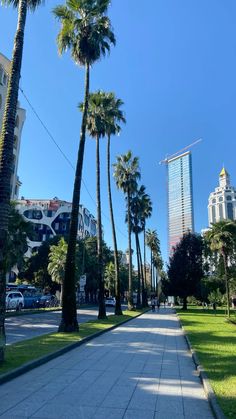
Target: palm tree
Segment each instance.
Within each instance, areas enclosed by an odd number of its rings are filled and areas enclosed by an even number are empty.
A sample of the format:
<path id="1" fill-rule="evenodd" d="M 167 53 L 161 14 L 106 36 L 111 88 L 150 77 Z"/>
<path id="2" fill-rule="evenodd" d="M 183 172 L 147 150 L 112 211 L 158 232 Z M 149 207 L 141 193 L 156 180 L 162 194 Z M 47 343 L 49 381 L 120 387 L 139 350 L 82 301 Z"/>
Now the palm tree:
<path id="1" fill-rule="evenodd" d="M 104 110 L 103 106 L 106 95 L 103 91 L 98 91 L 95 93 L 90 93 L 88 101 L 87 124 L 87 130 L 90 136 L 96 140 L 96 180 L 97 202 L 97 246 L 98 268 L 98 273 L 99 293 L 98 298 L 99 304 L 98 319 L 102 319 L 106 318 L 106 310 L 104 298 L 104 277 L 103 266 L 102 243 L 102 232 L 101 209 L 100 182 L 100 138 L 105 136 L 105 125 Z M 80 104 L 80 109 L 83 110 L 84 106 L 83 104 Z"/>
<path id="2" fill-rule="evenodd" d="M 145 297 L 144 295 L 145 301 L 145 305 L 149 305 L 147 303 L 147 294 L 146 290 L 147 286 L 146 269 L 146 220 L 151 217 L 152 213 L 152 203 L 150 197 L 146 194 L 144 198 L 143 199 L 142 208 L 143 206 L 143 233 L 144 241 L 143 239 L 144 254 L 143 252 L 144 258 L 144 275 L 145 293 Z"/>
<path id="3" fill-rule="evenodd" d="M 53 281 L 61 285 L 61 290 L 60 303 L 62 302 L 63 294 L 63 281 L 65 270 L 65 268 L 67 249 L 68 246 L 64 238 L 62 237 L 58 243 L 59 244 L 50 246 L 50 252 L 48 257 L 49 259 L 48 269 L 48 273 L 51 275 L 52 281 Z"/>
<path id="4" fill-rule="evenodd" d="M 109 203 L 110 211 L 110 215 L 112 231 L 114 251 L 115 280 L 115 294 L 116 298 L 115 315 L 122 315 L 121 302 L 120 287 L 119 264 L 117 242 L 113 209 L 112 196 L 111 191 L 110 168 L 110 145 L 111 135 L 116 135 L 120 133 L 121 128 L 119 124 L 121 122 L 125 123 L 126 120 L 122 111 L 120 108 L 123 104 L 122 100 L 115 97 L 114 93 L 108 93 L 107 96 L 106 104 L 104 104 L 105 110 L 106 125 L 107 145 L 107 170 L 108 192 Z"/>
<path id="5" fill-rule="evenodd" d="M 132 195 L 137 188 L 137 180 L 140 178 L 139 161 L 138 157 L 133 157 L 131 151 L 128 151 L 125 155 L 121 155 L 117 157 L 117 163 L 113 165 L 114 167 L 114 176 L 116 180 L 116 184 L 118 188 L 122 190 L 126 194 L 127 210 L 128 237 L 129 264 L 129 279 L 128 302 L 128 309 L 131 310 L 134 308 L 133 300 L 132 285 L 132 260 L 131 237 L 131 224 L 130 203 Z"/>
<path id="6" fill-rule="evenodd" d="M 140 290 L 141 292 L 141 277 L 142 279 L 142 306 L 145 302 L 144 282 L 144 278 L 142 268 L 142 260 L 139 239 L 139 235 L 143 230 L 143 201 L 145 198 L 145 186 L 141 185 L 139 189 L 136 190 L 134 194 L 131 198 L 131 229 L 135 236 L 136 246 L 137 261 L 138 273 L 138 283 L 137 302 L 137 306 L 141 306 Z"/>
<path id="7" fill-rule="evenodd" d="M 78 330 L 78 325 L 76 311 L 75 282 L 75 258 L 79 208 L 82 173 L 84 155 L 85 139 L 87 120 L 88 99 L 89 95 L 90 67 L 110 50 L 110 44 L 115 45 L 115 37 L 111 27 L 110 21 L 106 14 L 110 0 L 66 0 L 66 6 L 57 6 L 53 11 L 55 15 L 61 22 L 61 30 L 58 35 L 57 40 L 59 53 L 64 53 L 67 49 L 71 50 L 72 59 L 79 65 L 85 67 L 85 84 L 84 105 L 80 135 L 80 140 L 77 160 L 72 203 L 72 208 L 65 273 L 64 282 L 64 295 L 62 305 L 62 319 L 59 327 L 59 331 L 63 331 L 70 332 Z"/>
<path id="8" fill-rule="evenodd" d="M 24 39 L 24 35 L 27 13 L 28 9 L 34 11 L 44 0 L 0 0 L 3 5 L 11 5 L 15 8 L 18 8 L 18 18 L 11 64 L 9 75 L 7 92 L 2 127 L 0 146 L 0 183 L 1 187 L 0 192 L 0 276 L 0 364 L 4 359 L 5 335 L 5 302 L 6 282 L 4 261 L 6 253 L 6 241 L 9 218 L 10 206 L 10 187 L 13 161 L 14 130 L 15 126 L 20 76 L 21 76 L 21 68 L 23 52 Z"/>
<path id="9" fill-rule="evenodd" d="M 206 234 L 206 238 L 210 245 L 210 249 L 217 252 L 219 256 L 222 256 L 223 261 L 224 265 L 225 277 L 225 281 L 227 304 L 227 314 L 230 318 L 230 305 L 229 286 L 228 263 L 230 256 L 232 256 L 235 250 L 236 240 L 236 223 L 230 220 L 224 220 L 213 224 L 210 229 Z"/>
<path id="10" fill-rule="evenodd" d="M 146 233 L 146 243 L 147 245 L 150 249 L 151 253 L 151 288 L 154 288 L 155 290 L 154 275 L 154 271 L 153 273 L 154 267 L 154 260 L 155 256 L 160 254 L 160 243 L 157 234 L 156 230 L 152 230 L 148 229 Z"/>

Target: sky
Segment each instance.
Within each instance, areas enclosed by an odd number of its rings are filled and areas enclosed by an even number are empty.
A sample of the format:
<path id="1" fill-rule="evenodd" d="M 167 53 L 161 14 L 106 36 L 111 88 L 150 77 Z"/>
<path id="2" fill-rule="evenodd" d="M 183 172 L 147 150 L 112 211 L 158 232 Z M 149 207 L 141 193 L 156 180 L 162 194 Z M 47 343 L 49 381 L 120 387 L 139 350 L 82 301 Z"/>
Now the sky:
<path id="1" fill-rule="evenodd" d="M 236 0 L 145 0 L 113 0 L 108 12 L 117 40 L 117 46 L 111 49 L 110 55 L 93 66 L 91 72 L 91 92 L 100 89 L 113 92 L 124 101 L 124 110 L 127 121 L 119 137 L 112 138 L 111 162 L 115 162 L 117 155 L 125 153 L 129 150 L 140 159 L 141 179 L 153 203 L 153 213 L 146 226 L 157 230 L 161 243 L 163 258 L 167 261 L 167 211 L 166 168 L 158 162 L 200 138 L 204 140 L 192 148 L 195 231 L 199 232 L 208 225 L 207 207 L 209 195 L 218 184 L 219 173 L 223 165 L 229 172 L 232 184 L 236 186 L 235 144 L 236 134 Z M 56 37 L 59 30 L 59 24 L 51 13 L 53 7 L 65 1 L 50 0 L 27 17 L 21 81 L 21 87 L 43 122 L 73 165 L 76 164 L 81 118 L 77 106 L 83 100 L 84 88 L 84 69 L 74 65 L 69 52 L 60 57 L 57 52 Z M 22 183 L 20 195 L 26 198 L 52 198 L 56 196 L 61 199 L 71 201 L 74 177 L 73 169 L 59 152 L 21 93 L 18 98 L 28 114 L 23 131 L 18 172 Z M 96 216 L 95 141 L 87 137 L 84 164 L 81 202 Z M 12 8 L 0 7 L 0 51 L 11 59 L 17 17 L 16 12 Z M 104 234 L 105 241 L 112 247 L 106 179 L 106 139 L 101 141 L 101 188 Z M 127 227 L 125 223 L 125 206 L 124 197 L 113 182 L 112 189 L 118 238 L 118 248 L 127 250 Z"/>

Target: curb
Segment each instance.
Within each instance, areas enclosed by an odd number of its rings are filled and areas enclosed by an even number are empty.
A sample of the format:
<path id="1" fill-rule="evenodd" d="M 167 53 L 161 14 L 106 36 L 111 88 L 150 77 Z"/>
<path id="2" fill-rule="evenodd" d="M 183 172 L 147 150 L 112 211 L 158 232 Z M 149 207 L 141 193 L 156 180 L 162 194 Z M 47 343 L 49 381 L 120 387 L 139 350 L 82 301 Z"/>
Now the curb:
<path id="1" fill-rule="evenodd" d="M 41 357 L 27 363 L 17 368 L 10 372 L 0 375 L 0 385 L 1 385 L 29 371 L 50 361 L 76 348 L 101 335 L 135 319 L 139 317 L 149 311 L 149 310 L 139 314 L 135 317 L 125 320 L 118 324 L 112 326 L 104 330 L 102 330 L 84 338 L 77 342 L 75 342 L 47 355 Z"/>
<path id="2" fill-rule="evenodd" d="M 184 338 L 185 338 L 188 348 L 191 353 L 193 361 L 197 370 L 204 389 L 206 395 L 213 413 L 216 419 L 227 419 L 218 403 L 217 399 L 206 373 L 203 367 L 200 363 L 199 361 L 196 353 L 192 347 L 186 332 L 183 327 L 180 319 L 177 313 L 176 314 L 176 315 L 180 323 Z"/>

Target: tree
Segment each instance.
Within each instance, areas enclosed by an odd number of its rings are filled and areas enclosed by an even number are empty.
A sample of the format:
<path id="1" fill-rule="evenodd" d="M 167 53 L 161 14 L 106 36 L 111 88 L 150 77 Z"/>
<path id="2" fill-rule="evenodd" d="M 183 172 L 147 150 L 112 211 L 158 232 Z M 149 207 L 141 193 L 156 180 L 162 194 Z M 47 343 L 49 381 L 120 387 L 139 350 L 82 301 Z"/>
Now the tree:
<path id="1" fill-rule="evenodd" d="M 223 258 L 224 268 L 225 283 L 227 304 L 227 314 L 230 318 L 230 306 L 229 283 L 229 267 L 228 265 L 230 257 L 234 254 L 235 250 L 236 242 L 236 222 L 229 220 L 225 220 L 212 224 L 210 230 L 206 234 L 206 238 L 208 241 L 212 252 L 217 252 L 218 256 Z"/>
<path id="2" fill-rule="evenodd" d="M 129 280 L 128 303 L 128 309 L 131 310 L 134 308 L 133 302 L 132 283 L 132 260 L 131 237 L 131 223 L 130 202 L 132 195 L 137 188 L 137 180 L 140 178 L 139 161 L 138 157 L 133 157 L 131 151 L 128 151 L 125 155 L 121 155 L 117 157 L 117 163 L 114 164 L 114 175 L 116 182 L 117 187 L 123 191 L 126 195 L 127 213 L 128 237 L 129 264 Z"/>
<path id="3" fill-rule="evenodd" d="M 115 279 L 115 295 L 116 299 L 115 314 L 118 315 L 122 315 L 121 302 L 121 292 L 120 279 L 119 264 L 117 242 L 115 225 L 113 207 L 111 190 L 110 169 L 110 145 L 111 135 L 116 135 L 120 133 L 121 129 L 119 122 L 126 123 L 124 115 L 120 108 L 123 104 L 122 100 L 115 97 L 114 93 L 108 93 L 104 104 L 105 118 L 106 122 L 105 127 L 105 131 L 107 138 L 107 174 L 108 190 L 108 194 L 110 213 L 112 232 L 114 251 L 114 257 Z"/>
<path id="4" fill-rule="evenodd" d="M 139 307 L 141 303 L 140 293 L 141 289 L 141 278 L 142 280 L 142 305 L 145 306 L 144 278 L 142 268 L 142 261 L 140 245 L 139 239 L 139 235 L 143 230 L 143 204 L 145 197 L 145 188 L 142 184 L 135 192 L 131 198 L 130 208 L 131 212 L 131 229 L 135 236 L 137 258 L 138 278 L 137 304 Z"/>
<path id="5" fill-rule="evenodd" d="M 7 249 L 5 261 L 5 272 L 9 271 L 15 264 L 20 271 L 24 263 L 24 256 L 28 248 L 27 239 L 28 235 L 33 234 L 32 224 L 24 220 L 23 216 L 16 210 L 14 203 L 11 203 L 10 206 L 8 232 L 6 244 L 6 249 Z"/>
<path id="6" fill-rule="evenodd" d="M 79 209 L 81 184 L 86 132 L 89 88 L 90 67 L 110 50 L 110 44 L 115 45 L 115 38 L 111 26 L 110 21 L 106 14 L 109 4 L 109 0 L 66 0 L 66 6 L 57 6 L 53 11 L 55 15 L 61 22 L 61 29 L 57 37 L 58 49 L 60 54 L 70 49 L 72 58 L 76 64 L 85 67 L 85 84 L 84 105 L 80 135 L 80 139 L 75 176 L 72 203 L 72 209 L 66 263 L 64 281 L 64 294 L 62 304 L 62 319 L 59 327 L 59 331 L 71 332 L 78 330 L 78 326 L 76 310 L 75 283 L 75 259 Z"/>
<path id="7" fill-rule="evenodd" d="M 202 262 L 202 254 L 203 246 L 201 237 L 188 231 L 182 238 L 175 248 L 172 256 L 171 256 L 168 268 L 168 279 L 163 281 L 163 291 L 165 295 L 178 296 L 183 299 L 183 310 L 187 310 L 187 297 L 194 295 L 197 291 L 200 281 L 203 275 Z"/>
<path id="8" fill-rule="evenodd" d="M 12 169 L 14 157 L 13 153 L 14 143 L 14 133 L 16 117 L 19 86 L 19 82 L 21 74 L 21 68 L 23 51 L 25 26 L 27 13 L 28 9 L 34 11 L 37 6 L 41 4 L 44 0 L 0 0 L 3 5 L 11 5 L 15 8 L 18 8 L 18 19 L 10 71 L 9 76 L 5 106 L 3 118 L 0 146 L 0 363 L 4 361 L 5 335 L 5 303 L 6 281 L 5 263 L 6 251 L 6 241 L 8 228 L 10 208 L 11 182 Z"/>
<path id="9" fill-rule="evenodd" d="M 51 292 L 55 292 L 55 285 L 52 280 L 51 276 L 48 272 L 49 257 L 50 249 L 51 245 L 57 245 L 61 238 L 60 236 L 56 236 L 42 243 L 35 253 L 26 261 L 26 269 L 20 273 L 20 277 L 30 283 L 43 290 L 46 289 L 50 289 Z"/>
<path id="10" fill-rule="evenodd" d="M 105 136 L 105 123 L 104 106 L 104 102 L 106 95 L 103 91 L 98 91 L 98 92 L 89 94 L 88 104 L 87 121 L 87 130 L 90 136 L 96 140 L 96 181 L 97 203 L 97 249 L 98 267 L 99 289 L 99 293 L 98 300 L 99 302 L 98 319 L 102 319 L 106 318 L 106 310 L 104 298 L 104 276 L 103 267 L 102 244 L 102 231 L 101 208 L 100 180 L 100 138 Z M 83 109 L 83 104 L 80 104 L 80 108 Z"/>
<path id="11" fill-rule="evenodd" d="M 145 240 L 147 245 L 150 249 L 151 255 L 151 290 L 155 289 L 154 270 L 154 258 L 156 257 L 160 257 L 160 243 L 156 230 L 152 230 L 148 229 L 146 233 L 146 240 Z"/>
<path id="12" fill-rule="evenodd" d="M 59 244 L 50 246 L 50 250 L 48 258 L 49 259 L 48 268 L 48 272 L 51 276 L 52 280 L 53 281 L 57 283 L 60 284 L 61 288 L 61 294 L 60 298 L 62 303 L 63 293 L 63 281 L 65 270 L 65 268 L 67 249 L 68 246 L 64 238 L 62 237 L 58 243 Z"/>
<path id="13" fill-rule="evenodd" d="M 144 291 L 143 300 L 143 306 L 148 306 L 147 297 L 147 287 L 146 268 L 146 243 L 145 239 L 146 235 L 146 220 L 151 217 L 152 211 L 152 203 L 149 195 L 145 193 L 142 198 L 142 216 L 143 236 L 144 237 L 143 244 L 143 255 L 144 275 L 144 285 L 143 289 L 146 291 Z"/>

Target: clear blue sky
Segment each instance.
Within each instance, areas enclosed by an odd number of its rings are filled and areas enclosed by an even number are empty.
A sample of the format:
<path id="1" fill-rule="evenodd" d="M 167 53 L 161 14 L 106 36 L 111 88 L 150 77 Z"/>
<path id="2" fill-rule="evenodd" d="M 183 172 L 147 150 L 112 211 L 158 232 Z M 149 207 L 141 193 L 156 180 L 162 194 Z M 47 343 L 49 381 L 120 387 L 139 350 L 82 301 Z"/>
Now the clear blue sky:
<path id="1" fill-rule="evenodd" d="M 91 90 L 101 89 L 115 92 L 125 103 L 124 107 L 127 123 L 119 137 L 113 138 L 112 151 L 112 162 L 118 154 L 131 150 L 140 158 L 142 181 L 153 201 L 153 215 L 148 224 L 148 228 L 157 229 L 161 242 L 163 255 L 166 260 L 167 249 L 166 168 L 157 164 L 162 158 L 179 150 L 199 137 L 204 141 L 193 148 L 193 181 L 195 226 L 197 232 L 207 225 L 207 208 L 208 194 L 218 185 L 218 175 L 224 163 L 231 176 L 232 184 L 236 184 L 235 148 L 236 130 L 236 0 L 148 0 L 144 1 L 130 0 L 113 0 L 109 13 L 117 40 L 117 46 L 112 49 L 110 56 L 94 66 L 91 73 Z M 81 118 L 76 106 L 83 98 L 84 72 L 72 62 L 69 53 L 59 58 L 55 41 L 59 27 L 50 10 L 61 1 L 49 0 L 33 14 L 28 15 L 25 40 L 21 86 L 44 122 L 74 165 L 76 160 Z M 27 118 L 23 132 L 19 168 L 19 174 L 23 184 L 19 194 L 29 198 L 51 198 L 56 196 L 71 202 L 73 183 L 73 171 L 52 143 L 25 101 L 20 94 L 21 105 L 27 109 Z M 7 56 L 11 57 L 17 14 L 10 9 L 0 7 L 0 51 Z M 95 142 L 87 137 L 83 177 L 91 194 L 95 199 Z M 122 234 L 118 232 L 119 248 L 125 250 L 127 246 L 124 218 L 124 201 L 122 193 L 117 191 L 114 184 L 113 188 L 116 222 Z M 109 217 L 105 171 L 105 152 L 106 140 L 101 142 L 102 176 L 102 207 L 105 214 Z M 95 205 L 83 187 L 82 202 L 96 216 Z M 109 222 L 103 217 L 105 240 L 112 246 Z"/>

